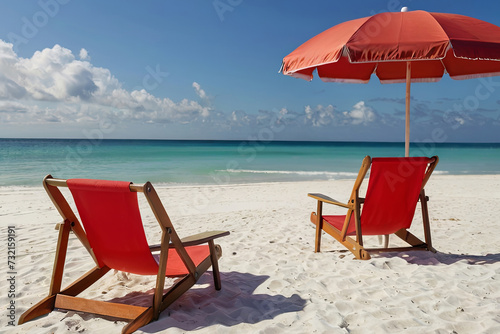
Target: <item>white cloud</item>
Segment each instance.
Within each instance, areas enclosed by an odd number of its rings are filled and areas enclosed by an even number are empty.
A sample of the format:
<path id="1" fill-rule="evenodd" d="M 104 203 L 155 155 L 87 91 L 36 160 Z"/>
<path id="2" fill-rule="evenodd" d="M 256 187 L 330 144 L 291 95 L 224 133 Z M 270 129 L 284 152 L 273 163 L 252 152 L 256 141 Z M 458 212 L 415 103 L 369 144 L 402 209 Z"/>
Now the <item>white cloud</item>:
<path id="1" fill-rule="evenodd" d="M 375 121 L 376 117 L 375 113 L 371 107 L 366 106 L 364 101 L 361 101 L 354 105 L 351 111 L 347 111 L 343 113 L 346 118 L 354 125 L 367 124 Z"/>
<path id="2" fill-rule="evenodd" d="M 30 108 L 21 103 L 17 102 L 4 101 L 0 101 L 0 113 L 18 114 L 22 114 L 26 113 L 30 111 Z"/>
<path id="3" fill-rule="evenodd" d="M 204 110 L 202 114 L 203 117 L 207 117 L 210 115 L 210 111 L 213 110 L 212 105 L 212 98 L 208 95 L 206 94 L 205 90 L 202 89 L 199 83 L 195 82 L 193 82 L 192 86 L 195 90 L 196 94 L 198 95 L 201 100 L 202 104 L 205 106 Z"/>
<path id="4" fill-rule="evenodd" d="M 193 82 L 192 87 L 196 89 L 195 90 L 198 96 L 202 99 L 206 99 L 207 97 L 206 93 L 205 92 L 197 82 Z"/>
<path id="5" fill-rule="evenodd" d="M 54 122 L 77 122 L 95 120 L 113 114 L 126 121 L 131 120 L 148 123 L 188 122 L 209 117 L 211 108 L 196 101 L 186 99 L 176 102 L 168 98 L 158 98 L 144 89 L 129 91 L 124 89 L 118 79 L 114 77 L 108 69 L 96 67 L 89 62 L 90 58 L 86 50 L 81 48 L 78 61 L 70 50 L 58 45 L 35 52 L 31 58 L 20 58 L 13 50 L 13 45 L 0 40 L 0 101 L 15 103 L 19 108 L 8 108 L 5 104 L 0 104 L 0 112 L 13 114 L 17 110 L 25 110 L 25 121 Z M 202 101 L 207 99 L 206 92 L 196 83 L 192 83 Z M 15 117 L 3 116 L 3 120 L 12 121 L 17 120 L 21 121 L 19 115 Z M 34 110 L 33 105 L 44 106 Z M 88 107 L 82 109 L 83 104 Z"/>
<path id="6" fill-rule="evenodd" d="M 87 50 L 83 48 L 82 48 L 79 53 L 79 56 L 80 60 L 90 60 L 90 57 Z"/>
<path id="7" fill-rule="evenodd" d="M 333 123 L 335 119 L 335 110 L 333 106 L 329 105 L 325 107 L 321 105 L 317 105 L 313 110 L 308 104 L 305 108 L 305 119 L 306 123 L 311 123 L 315 127 L 325 126 Z"/>
<path id="8" fill-rule="evenodd" d="M 252 122 L 252 116 L 247 114 L 246 112 L 239 110 L 237 110 L 232 112 L 230 117 L 230 121 L 232 125 L 241 126 L 249 125 L 254 122 Z"/>
<path id="9" fill-rule="evenodd" d="M 0 74 L 0 99 L 4 100 L 19 99 L 25 96 L 26 92 L 27 92 L 25 88 L 19 85 L 14 81 L 7 78 L 4 75 Z"/>

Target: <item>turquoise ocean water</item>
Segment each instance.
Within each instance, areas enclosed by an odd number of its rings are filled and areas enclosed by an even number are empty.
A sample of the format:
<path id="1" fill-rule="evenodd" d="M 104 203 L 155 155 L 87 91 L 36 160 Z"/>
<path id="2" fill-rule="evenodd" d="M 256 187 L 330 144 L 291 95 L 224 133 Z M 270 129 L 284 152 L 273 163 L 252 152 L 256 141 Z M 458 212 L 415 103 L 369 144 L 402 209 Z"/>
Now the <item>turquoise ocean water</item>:
<path id="1" fill-rule="evenodd" d="M 322 142 L 273 142 L 251 141 L 179 141 L 157 140 L 97 140 L 83 139 L 79 140 L 49 139 L 0 139 L 0 186 L 27 186 L 40 185 L 44 176 L 48 174 L 61 178 L 90 178 L 123 180 L 141 183 L 148 181 L 161 184 L 230 184 L 260 182 L 323 180 L 356 177 L 363 156 L 404 156 L 404 143 Z M 435 171 L 445 174 L 500 174 L 500 144 L 412 144 L 411 156 L 440 156 L 440 163 Z"/>

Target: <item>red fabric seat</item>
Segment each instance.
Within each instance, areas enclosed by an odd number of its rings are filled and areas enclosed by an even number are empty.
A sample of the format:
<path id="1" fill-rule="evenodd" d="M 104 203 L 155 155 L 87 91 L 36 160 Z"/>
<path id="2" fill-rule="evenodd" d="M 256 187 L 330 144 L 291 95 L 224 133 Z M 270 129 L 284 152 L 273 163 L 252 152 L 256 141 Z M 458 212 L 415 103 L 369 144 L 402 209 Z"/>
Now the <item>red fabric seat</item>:
<path id="1" fill-rule="evenodd" d="M 100 266 L 107 266 L 111 268 L 131 273 L 143 275 L 158 275 L 158 263 L 149 248 L 141 219 L 136 192 L 129 191 L 130 182 L 80 179 L 69 179 L 67 183 L 75 201 L 82 223 L 95 256 Z M 166 276 L 181 276 L 189 273 L 175 249 L 169 249 Z M 208 245 L 194 246 L 185 247 L 196 267 L 211 254 Z"/>
<path id="2" fill-rule="evenodd" d="M 406 229 L 410 227 L 415 211 L 427 166 L 431 162 L 431 158 L 423 157 L 413 158 L 373 158 L 371 168 L 366 196 L 361 212 L 361 230 L 363 235 L 382 235 L 391 234 L 401 229 Z M 324 221 L 342 231 L 346 215 L 323 215 Z M 351 217 L 347 234 L 356 235 L 354 213 Z"/>

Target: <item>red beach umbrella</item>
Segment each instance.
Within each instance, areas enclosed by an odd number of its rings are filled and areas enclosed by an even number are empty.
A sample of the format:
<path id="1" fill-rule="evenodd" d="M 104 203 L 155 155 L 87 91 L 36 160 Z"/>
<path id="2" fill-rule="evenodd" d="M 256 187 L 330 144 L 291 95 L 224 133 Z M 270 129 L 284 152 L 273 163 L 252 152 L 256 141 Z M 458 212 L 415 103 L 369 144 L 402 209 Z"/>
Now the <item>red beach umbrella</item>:
<path id="1" fill-rule="evenodd" d="M 338 24 L 308 40 L 283 59 L 281 70 L 283 74 L 312 81 L 314 69 L 324 82 L 337 82 L 368 83 L 373 72 L 382 83 L 391 83 L 406 82 L 406 114 L 405 155 L 409 156 L 410 102 L 410 82 L 436 82 L 447 72 L 452 79 L 458 80 L 500 75 L 500 27 L 490 23 L 463 15 L 427 12 L 419 10 L 415 11 L 407 11 L 405 7 L 401 12 L 387 12 Z"/>

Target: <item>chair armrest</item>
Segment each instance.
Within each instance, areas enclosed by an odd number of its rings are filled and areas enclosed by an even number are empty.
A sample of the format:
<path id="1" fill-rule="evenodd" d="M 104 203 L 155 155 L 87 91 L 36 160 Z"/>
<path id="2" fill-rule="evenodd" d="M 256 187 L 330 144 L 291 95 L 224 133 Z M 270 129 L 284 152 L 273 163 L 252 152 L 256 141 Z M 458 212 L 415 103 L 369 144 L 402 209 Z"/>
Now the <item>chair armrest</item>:
<path id="1" fill-rule="evenodd" d="M 194 235 L 181 239 L 181 241 L 184 247 L 202 244 L 214 239 L 225 236 L 229 235 L 231 233 L 228 231 L 208 231 L 210 232 L 205 232 Z M 150 245 L 149 248 L 151 252 L 160 251 L 161 249 L 161 244 L 156 244 L 154 245 Z M 173 248 L 174 246 L 171 242 L 168 248 Z"/>
<path id="2" fill-rule="evenodd" d="M 228 231 L 209 231 L 186 237 L 181 239 L 182 244 L 185 246 L 189 246 L 196 245 L 209 242 L 211 240 L 221 237 L 229 235 L 231 233 Z"/>
<path id="3" fill-rule="evenodd" d="M 322 194 L 314 193 L 309 193 L 308 196 L 318 200 L 319 201 L 326 203 L 332 204 L 340 206 L 347 208 L 349 208 L 352 206 L 351 205 L 340 202 L 334 199 Z"/>

